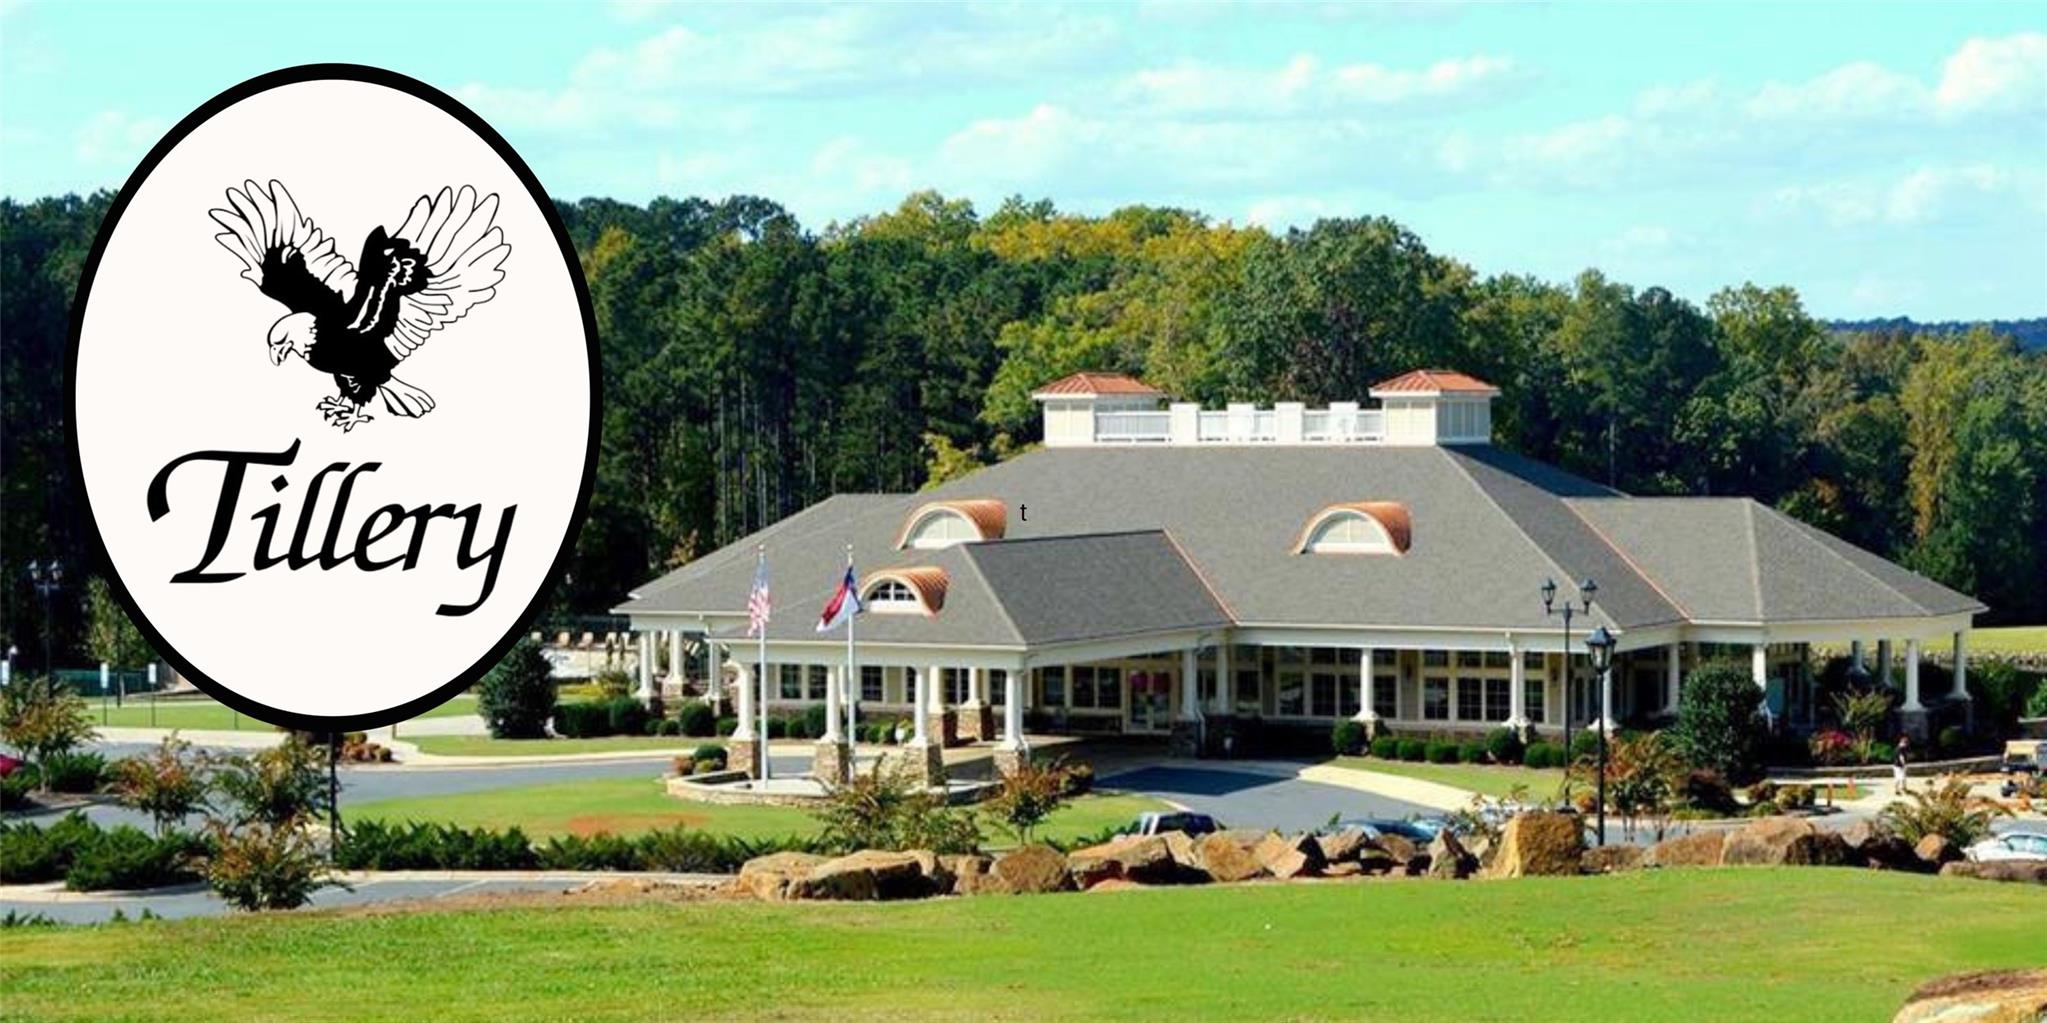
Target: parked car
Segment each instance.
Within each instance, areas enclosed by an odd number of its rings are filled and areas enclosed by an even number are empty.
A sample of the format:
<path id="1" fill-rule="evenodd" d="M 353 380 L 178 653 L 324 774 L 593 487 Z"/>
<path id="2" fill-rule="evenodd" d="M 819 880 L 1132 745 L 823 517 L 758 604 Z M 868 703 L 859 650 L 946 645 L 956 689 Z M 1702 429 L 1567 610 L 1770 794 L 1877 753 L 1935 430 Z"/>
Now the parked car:
<path id="1" fill-rule="evenodd" d="M 2012 861 L 2047 861 L 2047 832 L 2011 831 L 1984 839 L 1965 848 L 1964 855 L 1968 860 L 1977 862 Z"/>
<path id="2" fill-rule="evenodd" d="M 1156 835 L 1170 831 L 1180 831 L 1193 838 L 1222 830 L 1222 825 L 1214 818 L 1206 814 L 1175 811 L 1171 812 L 1148 812 L 1140 814 L 1134 822 L 1123 830 L 1122 834 L 1145 836 Z"/>
<path id="3" fill-rule="evenodd" d="M 1354 818 L 1338 820 L 1330 831 L 1340 831 L 1353 828 L 1363 830 L 1371 839 L 1386 834 L 1398 835 L 1416 843 L 1425 844 L 1433 840 L 1448 823 L 1443 817 L 1416 817 L 1408 819 L 1380 818 Z"/>
<path id="4" fill-rule="evenodd" d="M 2047 763 L 2047 741 L 2035 739 L 2011 740 L 2006 743 L 2002 760 L 2002 770 L 2007 773 L 2040 772 Z"/>

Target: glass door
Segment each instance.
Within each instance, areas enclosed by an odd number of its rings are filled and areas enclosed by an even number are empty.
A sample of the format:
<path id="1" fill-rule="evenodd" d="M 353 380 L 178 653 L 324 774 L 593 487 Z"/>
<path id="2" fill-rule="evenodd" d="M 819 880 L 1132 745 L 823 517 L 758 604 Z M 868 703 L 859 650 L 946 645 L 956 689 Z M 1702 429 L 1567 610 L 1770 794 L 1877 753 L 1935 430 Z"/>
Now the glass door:
<path id="1" fill-rule="evenodd" d="M 1128 677 L 1130 699 L 1128 705 L 1128 728 L 1134 732 L 1161 732 L 1169 730 L 1171 717 L 1172 674 L 1167 672 L 1139 672 L 1131 672 Z"/>

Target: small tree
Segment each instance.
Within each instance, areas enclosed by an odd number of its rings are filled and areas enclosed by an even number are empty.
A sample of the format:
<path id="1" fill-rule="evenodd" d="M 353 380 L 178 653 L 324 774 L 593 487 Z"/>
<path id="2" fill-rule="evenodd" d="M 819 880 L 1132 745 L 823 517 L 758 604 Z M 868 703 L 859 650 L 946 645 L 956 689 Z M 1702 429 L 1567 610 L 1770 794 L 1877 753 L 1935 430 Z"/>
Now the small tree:
<path id="1" fill-rule="evenodd" d="M 237 808 L 234 823 L 262 822 L 277 826 L 289 825 L 304 817 L 316 818 L 329 808 L 325 751 L 301 741 L 294 734 L 276 746 L 251 756 L 232 756 L 223 761 L 214 778 L 215 787 Z"/>
<path id="2" fill-rule="evenodd" d="M 39 791 L 48 792 L 48 772 L 41 769 L 53 757 L 62 755 L 91 740 L 96 733 L 85 701 L 67 686 L 53 678 L 21 679 L 0 690 L 0 740 L 19 751 L 40 770 Z"/>
<path id="3" fill-rule="evenodd" d="M 982 808 L 1021 844 L 1030 844 L 1036 827 L 1066 802 L 1069 773 L 1063 762 L 1043 765 L 1027 760 L 1002 777 L 995 794 L 981 802 Z"/>
<path id="4" fill-rule="evenodd" d="M 232 906 L 245 911 L 293 909 L 306 904 L 316 889 L 335 883 L 313 842 L 297 820 L 280 823 L 254 822 L 236 828 L 216 819 L 210 824 L 214 849 L 204 870 L 210 887 Z"/>
<path id="5" fill-rule="evenodd" d="M 1744 665 L 1723 661 L 1705 664 L 1694 670 L 1682 685 L 1677 721 L 1671 732 L 1679 754 L 1690 767 L 1712 769 L 1738 784 L 1755 777 L 1759 765 L 1758 722 L 1763 694 Z"/>
<path id="6" fill-rule="evenodd" d="M 208 786 L 207 769 L 210 759 L 194 749 L 191 744 L 172 735 L 165 737 L 155 750 L 121 759 L 113 765 L 113 791 L 121 805 L 149 814 L 159 837 L 195 810 L 205 808 Z"/>
<path id="7" fill-rule="evenodd" d="M 978 830 L 971 814 L 949 808 L 944 797 L 918 788 L 908 770 L 883 762 L 843 784 L 831 786 L 824 801 L 811 814 L 822 824 L 822 839 L 827 846 L 847 850 L 870 849 L 897 850 L 924 849 L 942 853 L 971 852 L 977 844 Z"/>
<path id="8" fill-rule="evenodd" d="M 552 669 L 539 644 L 529 636 L 522 638 L 482 680 L 478 694 L 478 709 L 493 737 L 519 739 L 543 738 L 556 709 L 557 691 L 552 675 Z"/>
<path id="9" fill-rule="evenodd" d="M 87 588 L 87 643 L 90 654 L 98 661 L 118 667 L 130 667 L 145 664 L 154 659 L 154 653 L 147 641 L 112 594 L 109 586 L 102 578 L 95 576 L 89 580 Z"/>

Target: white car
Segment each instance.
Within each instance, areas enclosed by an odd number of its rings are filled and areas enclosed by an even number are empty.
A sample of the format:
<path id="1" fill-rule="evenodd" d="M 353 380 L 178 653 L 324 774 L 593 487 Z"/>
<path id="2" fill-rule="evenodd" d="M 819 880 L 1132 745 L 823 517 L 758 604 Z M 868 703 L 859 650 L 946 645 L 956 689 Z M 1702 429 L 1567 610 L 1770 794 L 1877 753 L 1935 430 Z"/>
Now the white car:
<path id="1" fill-rule="evenodd" d="M 1964 852 L 1967 859 L 1976 862 L 2009 861 L 2047 861 L 2047 833 L 2023 831 L 2012 831 L 1986 838 L 1966 848 Z"/>

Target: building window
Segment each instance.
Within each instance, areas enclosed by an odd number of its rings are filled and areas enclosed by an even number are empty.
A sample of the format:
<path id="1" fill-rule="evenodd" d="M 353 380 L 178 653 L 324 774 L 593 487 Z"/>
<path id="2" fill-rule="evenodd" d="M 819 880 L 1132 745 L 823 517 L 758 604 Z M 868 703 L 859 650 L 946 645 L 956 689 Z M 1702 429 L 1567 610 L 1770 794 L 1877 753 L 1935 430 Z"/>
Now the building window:
<path id="1" fill-rule="evenodd" d="M 778 666 L 778 697 L 784 700 L 798 700 L 803 697 L 802 686 L 802 665 L 783 664 Z"/>
<path id="2" fill-rule="evenodd" d="M 1338 681 L 1338 715 L 1346 718 L 1355 717 L 1359 711 L 1359 688 L 1356 679 L 1347 678 Z"/>
<path id="3" fill-rule="evenodd" d="M 905 546 L 917 549 L 934 549 L 943 548 L 966 542 L 976 542 L 982 539 L 979 530 L 961 513 L 948 509 L 940 509 L 926 514 L 910 533 Z"/>
<path id="4" fill-rule="evenodd" d="M 1525 677 L 1525 710 L 1531 721 L 1540 722 L 1546 720 L 1545 702 L 1546 686 L 1546 679 L 1538 674 L 1532 674 Z"/>
<path id="5" fill-rule="evenodd" d="M 1363 554 L 1382 554 L 1397 553 L 1396 548 L 1385 527 L 1371 517 L 1359 512 L 1346 510 L 1330 514 L 1314 527 L 1302 549 L 1314 553 Z"/>
<path id="6" fill-rule="evenodd" d="M 1102 709 L 1115 709 L 1122 707 L 1122 672 L 1120 668 L 1112 667 L 1101 667 L 1096 670 L 1096 679 L 1098 703 Z"/>
<path id="7" fill-rule="evenodd" d="M 1062 667 L 1047 667 L 1039 669 L 1039 676 L 1041 703 L 1048 707 L 1062 707 L 1067 706 L 1066 669 Z"/>
<path id="8" fill-rule="evenodd" d="M 1334 674 L 1326 672 L 1317 672 L 1311 676 L 1310 699 L 1310 713 L 1315 716 L 1326 717 L 1336 716 L 1338 712 L 1338 679 Z"/>
<path id="9" fill-rule="evenodd" d="M 1503 677 L 1490 677 L 1485 680 L 1485 720 L 1492 722 L 1504 721 L 1510 716 L 1511 679 Z"/>
<path id="10" fill-rule="evenodd" d="M 1461 721 L 1478 721 L 1483 719 L 1481 679 L 1461 676 L 1457 681 L 1457 701 L 1456 718 Z"/>
<path id="11" fill-rule="evenodd" d="M 1456 652 L 1456 663 L 1459 668 L 1478 668 L 1484 666 L 1484 657 L 1482 652 L 1466 650 Z"/>
<path id="12" fill-rule="evenodd" d="M 868 610 L 878 613 L 923 613 L 923 606 L 909 586 L 899 580 L 890 578 L 881 580 L 871 587 L 864 602 Z"/>
<path id="13" fill-rule="evenodd" d="M 1253 669 L 1240 669 L 1235 672 L 1235 709 L 1237 713 L 1254 715 L 1262 713 L 1261 680 L 1259 671 Z"/>
<path id="14" fill-rule="evenodd" d="M 1504 651 L 1489 651 L 1484 654 L 1485 667 L 1489 669 L 1504 670 L 1512 669 L 1512 655 Z"/>
<path id="15" fill-rule="evenodd" d="M 1216 693 L 1216 675 L 1214 667 L 1205 667 L 1198 670 L 1199 701 L 1205 706 L 1213 705 Z"/>
<path id="16" fill-rule="evenodd" d="M 1398 676 L 1390 674 L 1375 674 L 1373 698 L 1373 711 L 1382 718 L 1390 720 L 1398 717 Z"/>
<path id="17" fill-rule="evenodd" d="M 1537 671 L 1546 670 L 1546 654 L 1539 652 L 1528 652 L 1523 654 L 1523 664 L 1526 669 Z"/>
<path id="18" fill-rule="evenodd" d="M 1095 681 L 1096 669 L 1092 666 L 1073 666 L 1070 670 L 1072 686 L 1072 706 L 1081 709 L 1094 709 L 1098 707 Z"/>
<path id="19" fill-rule="evenodd" d="M 944 681 L 945 701 L 952 705 L 958 705 L 966 702 L 969 696 L 970 682 L 969 669 L 946 668 L 941 670 Z"/>
<path id="20" fill-rule="evenodd" d="M 806 670 L 809 694 L 808 698 L 812 700 L 821 701 L 826 699 L 829 682 L 829 670 L 823 665 L 809 665 Z"/>
<path id="21" fill-rule="evenodd" d="M 992 706 L 1000 707 L 1006 705 L 1008 671 L 999 669 L 989 669 L 988 674 L 988 689 L 989 701 Z"/>
<path id="22" fill-rule="evenodd" d="M 1449 679 L 1440 676 L 1424 677 L 1423 684 L 1423 717 L 1427 720 L 1448 720 L 1450 716 Z"/>
<path id="23" fill-rule="evenodd" d="M 1299 671 L 1282 668 L 1276 672 L 1276 714 L 1280 716 L 1301 716 L 1305 711 L 1305 690 L 1303 678 Z"/>
<path id="24" fill-rule="evenodd" d="M 864 702 L 880 703 L 885 701 L 885 669 L 880 666 L 862 665 L 861 672 L 860 699 Z"/>
<path id="25" fill-rule="evenodd" d="M 1328 647 L 1311 648 L 1309 659 L 1310 663 L 1319 666 L 1334 665 L 1339 662 L 1339 652 L 1336 648 Z"/>
<path id="26" fill-rule="evenodd" d="M 1449 667 L 1449 652 L 1441 650 L 1424 650 L 1422 654 L 1422 666 L 1434 668 Z"/>

